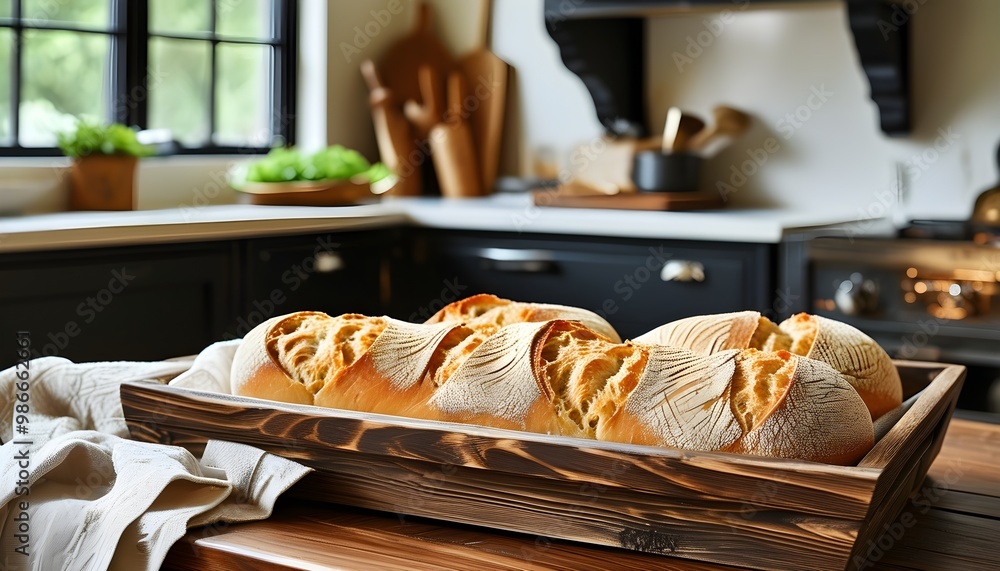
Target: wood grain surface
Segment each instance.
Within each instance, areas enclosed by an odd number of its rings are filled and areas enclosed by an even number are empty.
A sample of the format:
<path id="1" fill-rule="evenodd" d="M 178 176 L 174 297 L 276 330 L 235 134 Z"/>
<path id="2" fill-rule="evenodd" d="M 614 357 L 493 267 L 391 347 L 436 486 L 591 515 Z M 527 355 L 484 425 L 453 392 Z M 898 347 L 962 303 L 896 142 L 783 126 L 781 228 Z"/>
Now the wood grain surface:
<path id="1" fill-rule="evenodd" d="M 627 445 L 293 405 L 148 385 L 122 385 L 122 404 L 134 439 L 176 443 L 218 438 L 250 444 L 299 461 L 318 470 L 294 489 L 297 496 L 379 510 L 641 551 L 764 569 L 829 569 L 862 566 L 859 554 L 881 535 L 882 526 L 893 519 L 919 484 L 938 449 L 964 375 L 964 368 L 905 363 L 899 368 L 913 391 L 933 379 L 912 407 L 857 467 Z"/>
<path id="2" fill-rule="evenodd" d="M 610 195 L 578 195 L 550 190 L 532 191 L 533 204 L 537 206 L 572 208 L 589 208 L 631 210 L 676 211 L 717 209 L 725 205 L 719 193 L 688 192 L 682 193 L 654 192 L 645 193 L 635 192 Z"/>
<path id="3" fill-rule="evenodd" d="M 492 569 L 496 570 L 725 571 L 736 568 L 615 549 L 412 518 L 297 500 L 279 502 L 274 517 L 262 522 L 191 530 L 169 553 L 164 571 L 281 570 L 365 571 L 377 569 L 400 571 Z M 895 522 L 911 523 L 899 539 L 880 538 L 887 548 L 881 548 L 862 564 L 865 569 L 899 571 L 983 570 L 995 568 L 1000 554 L 1000 480 L 1000 426 L 960 420 L 952 421 L 941 451 L 920 491 L 909 501 Z"/>

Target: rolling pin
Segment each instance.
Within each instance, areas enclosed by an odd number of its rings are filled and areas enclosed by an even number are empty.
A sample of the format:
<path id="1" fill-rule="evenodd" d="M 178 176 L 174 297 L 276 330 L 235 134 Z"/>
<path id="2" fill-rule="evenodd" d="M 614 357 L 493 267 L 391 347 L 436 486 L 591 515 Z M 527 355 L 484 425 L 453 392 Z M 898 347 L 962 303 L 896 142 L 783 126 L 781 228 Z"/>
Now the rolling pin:
<path id="1" fill-rule="evenodd" d="M 447 108 L 445 120 L 431 128 L 429 139 L 432 157 L 437 174 L 442 196 L 450 198 L 472 197 L 482 195 L 477 152 L 466 115 L 463 111 L 463 103 L 465 94 L 464 77 L 460 72 L 453 72 L 448 76 L 447 95 Z"/>
<path id="2" fill-rule="evenodd" d="M 399 179 L 396 185 L 385 194 L 393 196 L 419 196 L 422 191 L 420 161 L 420 155 L 416 145 L 416 140 L 409 123 L 400 111 L 391 91 L 382 85 L 373 61 L 367 60 L 361 63 L 361 72 L 370 90 L 369 101 L 381 160 Z"/>

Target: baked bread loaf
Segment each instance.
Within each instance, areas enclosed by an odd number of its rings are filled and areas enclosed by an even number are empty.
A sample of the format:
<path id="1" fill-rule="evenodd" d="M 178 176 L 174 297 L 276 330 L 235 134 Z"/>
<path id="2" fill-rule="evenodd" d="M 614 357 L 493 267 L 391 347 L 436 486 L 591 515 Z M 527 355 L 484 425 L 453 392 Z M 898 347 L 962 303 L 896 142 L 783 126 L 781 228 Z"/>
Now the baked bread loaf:
<path id="1" fill-rule="evenodd" d="M 694 450 L 718 450 L 837 463 L 853 463 L 873 445 L 873 426 L 865 405 L 846 379 L 827 365 L 783 351 L 727 350 L 708 356 L 673 347 L 615 342 L 577 321 L 559 320 L 498 324 L 494 319 L 412 324 L 387 318 L 302 312 L 268 320 L 249 333 L 235 355 L 232 376 L 233 394 L 354 410 L 631 443 L 662 445 Z"/>
<path id="2" fill-rule="evenodd" d="M 842 374 L 860 395 L 874 420 L 902 403 L 902 385 L 897 371 L 889 355 L 870 337 L 850 325 L 822 317 L 800 313 L 777 325 L 754 310 L 735 313 L 691 317 L 667 324 L 636 338 L 635 342 L 685 348 L 704 355 L 710 355 L 726 350 L 751 348 L 766 351 L 783 350 L 826 363 Z"/>
<path id="3" fill-rule="evenodd" d="M 619 335 L 607 321 L 593 312 L 579 308 L 559 305 L 518 302 L 507 300 L 488 294 L 479 294 L 451 303 L 443 308 L 424 323 L 437 323 L 450 322 L 471 323 L 481 329 L 492 325 L 498 328 L 514 323 L 537 322 L 557 320 L 577 321 L 615 342 L 621 342 Z"/>

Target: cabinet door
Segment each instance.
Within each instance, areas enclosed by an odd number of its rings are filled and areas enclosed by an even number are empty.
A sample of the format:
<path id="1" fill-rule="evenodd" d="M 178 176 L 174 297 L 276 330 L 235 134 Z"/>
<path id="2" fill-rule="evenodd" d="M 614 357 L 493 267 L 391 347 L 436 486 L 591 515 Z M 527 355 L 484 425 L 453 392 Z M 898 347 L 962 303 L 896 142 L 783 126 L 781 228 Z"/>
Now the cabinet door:
<path id="1" fill-rule="evenodd" d="M 490 293 L 518 300 L 574 305 L 594 311 L 605 317 L 624 337 L 633 337 L 669 321 L 693 315 L 752 309 L 767 311 L 771 280 L 770 247 L 762 245 L 673 241 L 562 239 L 543 236 L 512 237 L 500 234 L 449 235 L 434 233 L 428 236 L 430 259 L 437 275 L 426 281 L 437 286 L 425 292 L 425 299 L 412 300 L 410 314 L 422 316 L 440 308 L 455 292 L 461 297 L 478 293 Z"/>
<path id="2" fill-rule="evenodd" d="M 46 253 L 0 255 L 0 339 L 12 343 L 16 331 L 30 331 L 33 349 L 36 355 L 59 355 L 78 362 L 108 360 L 157 360 L 196 353 L 223 336 L 225 323 L 233 311 L 230 272 L 233 258 L 228 245 L 131 248 Z M 13 352 L 0 349 L 0 366 L 9 366 L 13 361 Z"/>
<path id="3" fill-rule="evenodd" d="M 368 315 L 383 315 L 386 311 L 389 284 L 387 253 L 393 242 L 395 230 L 357 232 L 285 237 L 248 240 L 246 246 L 246 272 L 243 278 L 247 294 L 242 303 L 242 309 L 233 326 L 241 337 L 255 325 L 272 316 L 305 310 L 320 311 L 333 315 L 348 313 L 360 313 Z"/>

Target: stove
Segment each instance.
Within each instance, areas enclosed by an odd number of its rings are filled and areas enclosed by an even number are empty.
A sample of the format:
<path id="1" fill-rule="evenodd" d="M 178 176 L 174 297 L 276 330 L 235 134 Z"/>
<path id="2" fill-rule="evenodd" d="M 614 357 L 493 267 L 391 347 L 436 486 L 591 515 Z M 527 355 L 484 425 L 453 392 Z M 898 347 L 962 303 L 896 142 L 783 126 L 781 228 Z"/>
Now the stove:
<path id="1" fill-rule="evenodd" d="M 809 307 L 804 310 L 852 324 L 873 337 L 896 358 L 965 364 L 970 370 L 958 407 L 972 410 L 1000 413 L 1000 246 L 992 235 L 975 231 L 965 222 L 937 221 L 914 221 L 892 238 L 821 237 L 809 240 L 804 247 Z"/>

